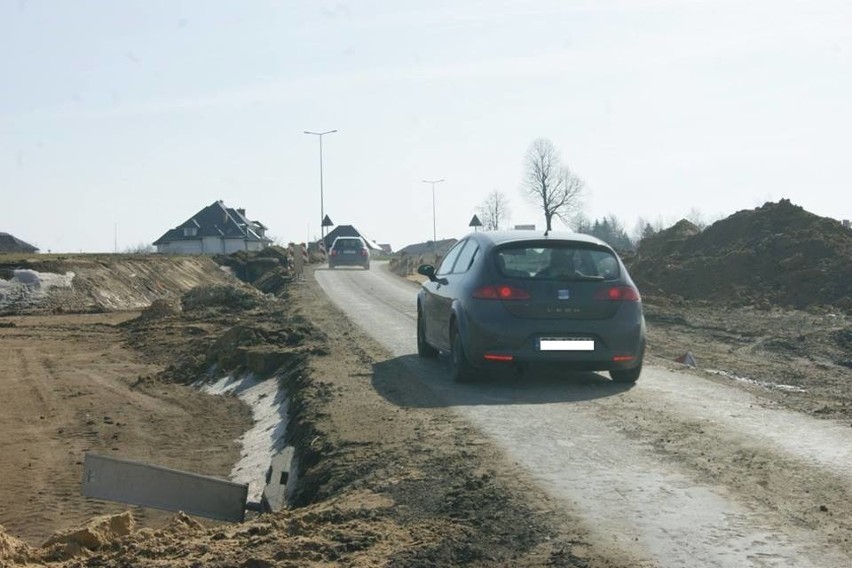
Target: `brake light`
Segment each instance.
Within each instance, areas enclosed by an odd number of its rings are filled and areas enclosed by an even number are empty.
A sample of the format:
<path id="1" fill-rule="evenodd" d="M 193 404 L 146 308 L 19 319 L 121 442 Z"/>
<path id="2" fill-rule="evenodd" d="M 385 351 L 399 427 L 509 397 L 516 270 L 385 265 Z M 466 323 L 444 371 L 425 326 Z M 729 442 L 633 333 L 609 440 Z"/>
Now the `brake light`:
<path id="1" fill-rule="evenodd" d="M 596 300 L 611 301 L 640 301 L 640 296 L 638 292 L 634 287 L 628 286 L 612 286 L 597 291 L 594 296 Z"/>
<path id="2" fill-rule="evenodd" d="M 337 256 L 339 253 L 340 252 L 336 250 L 332 250 L 331 252 L 331 256 Z"/>
<path id="3" fill-rule="evenodd" d="M 613 362 L 626 362 L 631 361 L 635 359 L 635 357 L 630 355 L 616 355 L 612 357 Z"/>
<path id="4" fill-rule="evenodd" d="M 491 353 L 487 353 L 483 355 L 484 360 L 503 362 L 512 362 L 515 358 L 511 355 Z"/>
<path id="5" fill-rule="evenodd" d="M 366 249 L 362 249 L 361 252 L 361 256 L 367 256 L 367 251 Z"/>
<path id="6" fill-rule="evenodd" d="M 473 293 L 474 298 L 482 299 L 505 300 L 525 300 L 530 299 L 529 293 L 525 290 L 511 286 L 505 285 L 499 285 L 497 286 L 486 286 L 476 289 Z"/>

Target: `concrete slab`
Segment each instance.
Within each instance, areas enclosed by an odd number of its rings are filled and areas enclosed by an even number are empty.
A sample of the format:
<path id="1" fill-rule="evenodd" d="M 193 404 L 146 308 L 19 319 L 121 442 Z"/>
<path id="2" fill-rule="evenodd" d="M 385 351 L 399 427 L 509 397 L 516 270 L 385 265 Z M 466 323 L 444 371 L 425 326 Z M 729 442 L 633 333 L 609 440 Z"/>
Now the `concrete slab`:
<path id="1" fill-rule="evenodd" d="M 174 470 L 159 466 L 87 453 L 84 464 L 82 494 L 87 497 L 107 500 L 190 514 L 220 520 L 239 522 L 244 520 L 248 486 L 212 477 Z"/>

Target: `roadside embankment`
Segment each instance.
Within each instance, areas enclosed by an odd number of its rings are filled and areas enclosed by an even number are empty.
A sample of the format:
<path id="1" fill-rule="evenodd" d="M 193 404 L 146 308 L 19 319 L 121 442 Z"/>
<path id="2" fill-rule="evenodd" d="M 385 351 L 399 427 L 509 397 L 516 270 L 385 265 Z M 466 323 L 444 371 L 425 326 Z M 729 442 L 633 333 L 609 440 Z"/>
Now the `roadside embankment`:
<path id="1" fill-rule="evenodd" d="M 141 309 L 160 299 L 172 299 L 198 285 L 231 282 L 233 278 L 208 257 L 195 256 L 133 255 L 85 255 L 63 256 L 58 255 L 25 257 L 10 255 L 0 255 L 0 314 L 55 313 L 83 313 Z"/>

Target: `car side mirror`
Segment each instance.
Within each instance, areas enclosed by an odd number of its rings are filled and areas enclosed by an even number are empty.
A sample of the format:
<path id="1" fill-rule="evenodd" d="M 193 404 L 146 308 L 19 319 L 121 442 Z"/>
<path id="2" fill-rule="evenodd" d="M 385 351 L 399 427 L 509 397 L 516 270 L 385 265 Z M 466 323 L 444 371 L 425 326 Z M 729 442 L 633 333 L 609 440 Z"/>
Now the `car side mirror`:
<path id="1" fill-rule="evenodd" d="M 436 275 L 436 268 L 432 265 L 422 265 L 418 267 L 417 272 L 422 275 L 426 276 L 432 282 L 434 282 L 440 285 L 446 285 L 450 282 L 445 278 L 438 278 Z"/>
<path id="2" fill-rule="evenodd" d="M 417 273 L 421 275 L 426 276 L 431 281 L 436 281 L 435 270 L 435 265 L 425 264 L 421 265 L 417 268 Z"/>

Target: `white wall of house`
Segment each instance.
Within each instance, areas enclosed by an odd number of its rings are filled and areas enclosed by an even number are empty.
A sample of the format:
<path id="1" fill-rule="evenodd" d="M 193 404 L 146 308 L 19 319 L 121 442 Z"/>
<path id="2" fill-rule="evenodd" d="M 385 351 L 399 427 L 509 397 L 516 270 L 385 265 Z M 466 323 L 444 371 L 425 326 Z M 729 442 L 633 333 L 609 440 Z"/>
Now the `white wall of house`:
<path id="1" fill-rule="evenodd" d="M 246 243 L 245 239 L 241 238 L 237 239 L 231 238 L 229 239 L 223 239 L 224 243 L 225 253 L 228 254 L 239 251 L 247 250 Z"/>
<path id="2" fill-rule="evenodd" d="M 170 242 L 163 245 L 157 245 L 157 252 L 161 253 L 178 254 L 202 254 L 202 243 L 200 239 L 194 239 L 196 240 L 176 241 Z"/>
<path id="3" fill-rule="evenodd" d="M 205 237 L 202 239 L 195 239 L 183 241 L 174 241 L 161 245 L 157 245 L 157 252 L 168 254 L 229 254 L 241 250 L 258 251 L 266 248 L 267 243 L 263 241 L 247 241 L 244 239 L 224 239 L 220 237 Z"/>
<path id="4" fill-rule="evenodd" d="M 173 254 L 230 254 L 237 251 L 247 250 L 250 251 L 260 251 L 266 247 L 266 243 L 261 241 L 247 241 L 241 238 L 233 238 L 225 239 L 218 237 L 206 237 L 202 239 L 197 239 L 177 241 L 173 241 L 156 247 L 158 253 Z"/>
<path id="5" fill-rule="evenodd" d="M 220 254 L 225 252 L 225 247 L 224 240 L 220 237 L 203 237 L 202 244 L 203 252 L 207 254 Z"/>

